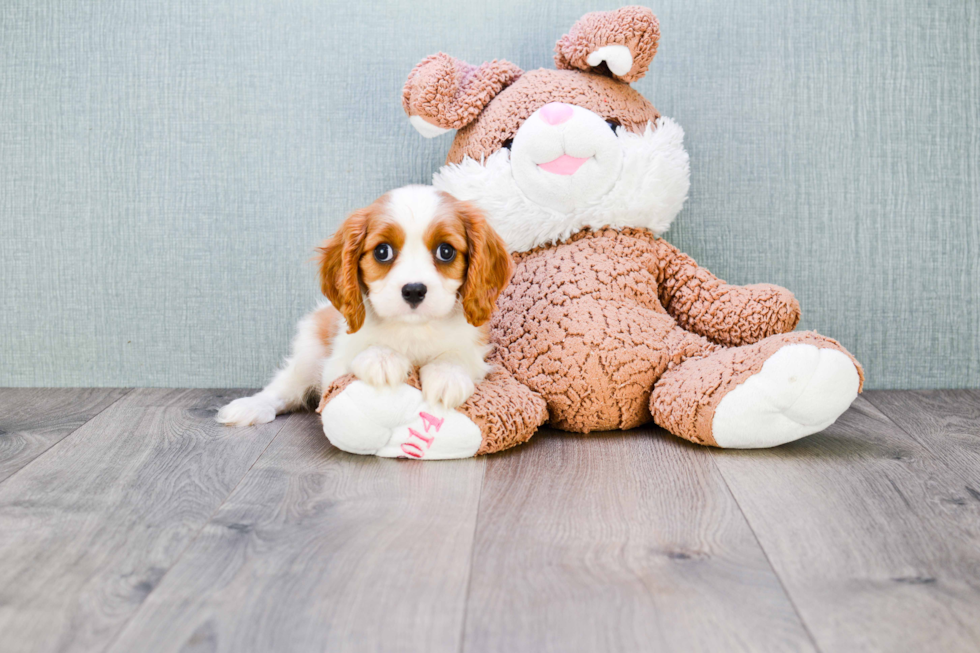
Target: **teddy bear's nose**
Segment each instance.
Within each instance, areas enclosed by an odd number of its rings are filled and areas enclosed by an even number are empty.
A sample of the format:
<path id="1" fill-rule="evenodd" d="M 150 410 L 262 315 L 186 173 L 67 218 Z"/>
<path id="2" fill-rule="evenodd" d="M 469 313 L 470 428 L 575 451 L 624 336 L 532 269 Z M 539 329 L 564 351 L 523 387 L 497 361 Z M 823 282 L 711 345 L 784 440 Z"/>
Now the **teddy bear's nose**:
<path id="1" fill-rule="evenodd" d="M 544 121 L 551 125 L 558 125 L 563 123 L 570 119 L 573 113 L 572 106 L 563 103 L 555 102 L 544 105 L 540 110 L 541 116 Z"/>

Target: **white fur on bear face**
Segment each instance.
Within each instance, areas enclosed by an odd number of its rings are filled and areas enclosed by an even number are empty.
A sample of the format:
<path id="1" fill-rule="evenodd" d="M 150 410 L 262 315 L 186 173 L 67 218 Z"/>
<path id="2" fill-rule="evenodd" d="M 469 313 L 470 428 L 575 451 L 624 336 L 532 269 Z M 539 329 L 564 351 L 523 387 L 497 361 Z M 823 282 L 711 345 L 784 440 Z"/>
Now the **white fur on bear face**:
<path id="1" fill-rule="evenodd" d="M 577 106 L 557 103 L 543 107 L 528 117 L 514 136 L 510 157 L 515 181 L 527 197 L 537 203 L 561 212 L 569 212 L 606 194 L 620 176 L 623 162 L 622 148 L 614 131 L 604 119 L 591 111 Z M 558 124 L 551 124 L 542 116 L 549 106 L 569 110 Z M 548 165 L 556 162 L 560 166 L 564 163 L 565 174 L 551 171 Z"/>
<path id="2" fill-rule="evenodd" d="M 562 205 L 560 199 L 547 196 L 535 199 L 527 195 L 517 179 L 518 172 L 511 162 L 511 151 L 503 147 L 482 161 L 466 158 L 460 164 L 447 164 L 434 175 L 433 185 L 463 200 L 472 201 L 487 213 L 488 219 L 513 252 L 526 251 L 539 246 L 564 240 L 584 228 L 596 229 L 604 226 L 645 228 L 659 235 L 667 230 L 685 202 L 689 186 L 689 160 L 683 145 L 683 129 L 670 119 L 663 116 L 639 135 L 619 127 L 615 134 L 603 120 L 604 128 L 618 141 L 622 158 L 619 175 L 607 192 L 588 199 L 579 194 L 575 206 Z M 580 170 L 572 177 L 577 179 L 584 170 Z"/>

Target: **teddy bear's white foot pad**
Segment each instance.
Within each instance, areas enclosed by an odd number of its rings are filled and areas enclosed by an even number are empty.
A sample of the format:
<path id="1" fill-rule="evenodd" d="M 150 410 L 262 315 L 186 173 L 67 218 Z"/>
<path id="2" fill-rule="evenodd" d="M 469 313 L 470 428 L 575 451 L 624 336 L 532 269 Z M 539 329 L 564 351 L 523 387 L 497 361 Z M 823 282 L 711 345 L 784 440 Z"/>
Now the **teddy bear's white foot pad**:
<path id="1" fill-rule="evenodd" d="M 823 430 L 832 424 L 851 404 L 857 396 L 859 381 L 857 369 L 849 357 L 840 351 L 803 344 L 785 345 L 766 360 L 761 370 L 744 381 L 726 395 L 716 408 L 712 424 L 712 434 L 718 446 L 725 448 L 760 448 L 777 446 Z"/>
<path id="2" fill-rule="evenodd" d="M 324 432 L 333 445 L 347 452 L 393 458 L 436 459 L 468 458 L 474 456 L 483 441 L 479 427 L 466 416 L 456 411 L 434 407 L 425 402 L 420 391 L 408 385 L 403 385 L 390 389 L 379 389 L 356 380 L 328 402 L 321 414 Z"/>

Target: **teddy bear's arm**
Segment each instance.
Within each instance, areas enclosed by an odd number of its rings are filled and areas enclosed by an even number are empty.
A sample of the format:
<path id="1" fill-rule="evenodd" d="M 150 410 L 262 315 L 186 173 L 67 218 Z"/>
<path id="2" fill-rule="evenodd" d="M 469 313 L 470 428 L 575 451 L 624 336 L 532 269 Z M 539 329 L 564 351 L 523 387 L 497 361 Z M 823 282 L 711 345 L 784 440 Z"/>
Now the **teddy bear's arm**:
<path id="1" fill-rule="evenodd" d="M 419 392 L 401 391 L 380 393 L 375 389 L 358 382 L 353 375 L 342 376 L 323 389 L 317 413 L 323 415 L 324 431 L 335 446 L 353 453 L 372 453 L 383 457 L 440 458 L 458 458 L 497 452 L 526 442 L 548 418 L 547 404 L 542 397 L 518 381 L 499 364 L 477 385 L 474 394 L 455 410 L 429 409 Z M 405 382 L 417 391 L 422 389 L 419 371 L 414 370 Z M 470 442 L 473 428 L 480 434 L 476 441 Z M 372 441 L 371 437 L 380 437 L 382 442 Z M 447 429 L 440 429 L 445 418 Z"/>
<path id="2" fill-rule="evenodd" d="M 698 265 L 694 260 L 662 239 L 656 239 L 658 293 L 661 303 L 681 327 L 723 345 L 736 346 L 755 343 L 770 335 L 792 331 L 800 320 L 800 306 L 790 291 L 772 284 L 758 284 L 746 286 L 729 285 Z"/>

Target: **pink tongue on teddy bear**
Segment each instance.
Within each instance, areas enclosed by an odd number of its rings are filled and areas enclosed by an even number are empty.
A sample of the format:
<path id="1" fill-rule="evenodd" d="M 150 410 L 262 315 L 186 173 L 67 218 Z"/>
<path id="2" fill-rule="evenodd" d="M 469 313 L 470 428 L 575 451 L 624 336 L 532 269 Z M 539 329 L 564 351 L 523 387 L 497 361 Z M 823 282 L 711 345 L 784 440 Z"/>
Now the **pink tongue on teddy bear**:
<path id="1" fill-rule="evenodd" d="M 538 164 L 541 169 L 554 174 L 565 175 L 573 175 L 590 157 L 580 158 L 567 155 L 562 155 L 557 158 L 549 162 Z"/>

